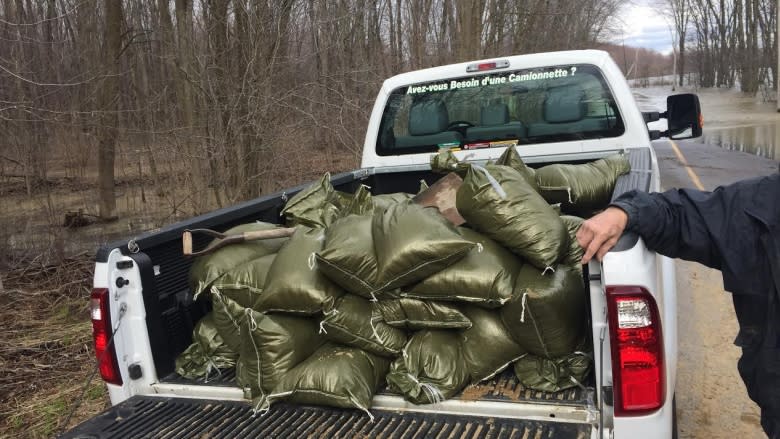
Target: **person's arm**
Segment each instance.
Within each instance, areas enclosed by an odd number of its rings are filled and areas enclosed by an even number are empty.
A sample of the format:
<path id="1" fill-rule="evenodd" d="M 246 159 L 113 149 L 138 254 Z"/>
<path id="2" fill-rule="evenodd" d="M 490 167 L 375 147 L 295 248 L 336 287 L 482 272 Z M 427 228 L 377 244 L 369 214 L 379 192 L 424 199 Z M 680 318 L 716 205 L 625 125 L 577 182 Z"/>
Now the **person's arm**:
<path id="1" fill-rule="evenodd" d="M 577 234 L 578 241 L 585 251 L 582 263 L 586 263 L 594 256 L 601 260 L 617 241 L 624 230 L 635 232 L 641 236 L 648 248 L 666 256 L 699 262 L 713 268 L 720 268 L 722 259 L 715 242 L 726 221 L 727 213 L 722 190 L 707 192 L 684 189 L 678 189 L 660 193 L 647 193 L 636 191 L 631 191 L 621 196 L 605 211 L 584 222 Z"/>

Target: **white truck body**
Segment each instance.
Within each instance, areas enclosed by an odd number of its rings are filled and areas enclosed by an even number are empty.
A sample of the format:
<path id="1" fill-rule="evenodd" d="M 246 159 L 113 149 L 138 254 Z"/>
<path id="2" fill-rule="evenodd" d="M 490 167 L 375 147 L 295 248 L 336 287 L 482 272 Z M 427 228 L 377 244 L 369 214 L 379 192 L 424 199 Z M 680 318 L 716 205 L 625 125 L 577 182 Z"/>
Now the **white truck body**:
<path id="1" fill-rule="evenodd" d="M 372 410 L 392 410 L 530 419 L 560 422 L 584 422 L 592 425 L 590 438 L 672 438 L 677 348 L 675 272 L 673 261 L 648 251 L 640 239 L 631 248 L 608 253 L 601 264 L 595 260 L 590 263 L 590 297 L 596 385 L 596 399 L 590 407 L 571 407 L 530 403 L 504 404 L 487 401 L 449 400 L 438 404 L 415 406 L 396 396 L 376 395 Z M 151 337 L 147 328 L 143 291 L 147 281 L 137 268 L 119 269 L 117 263 L 123 261 L 138 261 L 133 256 L 133 243 L 128 243 L 129 250 L 111 249 L 104 261 L 97 262 L 93 287 L 108 289 L 112 322 L 116 330 L 113 341 L 123 385 L 107 384 L 112 404 L 118 404 L 136 395 L 149 395 L 231 401 L 246 401 L 242 389 L 234 386 L 213 386 L 165 382 L 156 374 Z M 617 417 L 605 397 L 605 386 L 608 390 L 613 384 L 605 285 L 633 285 L 645 287 L 654 297 L 660 314 L 665 362 L 666 401 L 660 409 L 646 415 Z M 620 70 L 605 52 L 588 50 L 505 57 L 510 70 L 574 64 L 594 65 L 603 75 L 623 118 L 626 131 L 617 137 L 525 145 L 517 150 L 528 164 L 595 159 L 617 151 L 632 149 L 647 149 L 651 162 L 650 191 L 658 191 L 660 187 L 658 166 L 644 119 Z M 379 156 L 375 148 L 383 110 L 392 90 L 412 84 L 462 77 L 468 66 L 481 61 L 477 61 L 404 73 L 386 80 L 380 90 L 367 128 L 360 172 L 368 173 L 429 168 L 430 153 Z M 502 147 L 455 152 L 459 158 L 480 161 L 495 159 L 504 151 Z M 140 378 L 131 379 L 128 371 L 129 365 L 136 365 L 144 372 Z M 155 276 L 166 270 L 166 266 L 154 266 Z M 116 284 L 119 278 L 130 282 L 121 287 Z"/>

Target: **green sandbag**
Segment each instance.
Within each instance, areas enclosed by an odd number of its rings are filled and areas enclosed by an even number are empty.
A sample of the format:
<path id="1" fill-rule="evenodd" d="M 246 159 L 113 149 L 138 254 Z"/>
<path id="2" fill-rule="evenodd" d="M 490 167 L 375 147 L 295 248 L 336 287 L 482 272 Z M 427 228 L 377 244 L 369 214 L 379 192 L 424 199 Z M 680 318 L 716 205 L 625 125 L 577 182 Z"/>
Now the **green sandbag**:
<path id="1" fill-rule="evenodd" d="M 589 163 L 577 165 L 565 164 L 555 164 L 544 166 L 536 171 L 536 178 L 542 195 L 551 203 L 562 203 L 563 211 L 586 215 L 596 210 L 605 208 L 610 200 L 616 183 L 619 176 L 630 172 L 630 164 L 626 156 L 622 154 L 617 154 Z"/>
<path id="2" fill-rule="evenodd" d="M 332 307 L 335 300 L 343 294 L 342 290 L 328 279 L 317 269 L 315 253 L 322 249 L 324 238 L 324 229 L 307 229 L 303 227 L 298 227 L 288 243 L 279 251 L 268 272 L 267 281 L 262 294 L 255 305 L 255 310 L 262 312 L 282 312 L 309 315 L 317 314 Z"/>
<path id="3" fill-rule="evenodd" d="M 220 369 L 227 369 L 235 366 L 239 355 L 229 348 L 217 331 L 212 314 L 207 314 L 195 326 L 192 337 L 193 342 L 187 349 L 176 358 L 175 365 L 176 374 L 188 379 L 203 379 L 206 383 L 213 374 L 219 374 Z"/>
<path id="4" fill-rule="evenodd" d="M 318 349 L 312 356 L 285 374 L 269 396 L 265 398 L 254 398 L 253 403 L 255 410 L 264 411 L 273 403 L 280 400 L 301 404 L 319 405 L 343 408 L 356 408 L 364 411 L 370 415 L 369 409 L 374 395 L 383 382 L 389 367 L 389 359 L 363 351 L 357 348 L 326 344 Z"/>
<path id="5" fill-rule="evenodd" d="M 212 314 L 215 327 L 217 331 L 227 345 L 235 352 L 240 352 L 242 341 L 241 329 L 243 325 L 246 307 L 240 305 L 235 301 L 223 295 L 217 287 L 211 287 L 211 294 L 213 310 Z"/>
<path id="6" fill-rule="evenodd" d="M 351 214 L 356 215 L 372 215 L 374 208 L 373 198 L 368 187 L 364 185 L 361 185 L 352 196 L 352 197 L 346 209 L 342 212 L 342 216 L 346 216 Z M 333 223 L 331 225 L 332 228 Z"/>
<path id="7" fill-rule="evenodd" d="M 562 257 L 561 264 L 579 268 L 581 271 L 581 262 L 584 255 L 584 250 L 579 244 L 576 238 L 576 234 L 584 220 L 576 216 L 562 215 L 561 219 L 566 227 L 569 237 L 569 244 Z"/>
<path id="8" fill-rule="evenodd" d="M 412 284 L 440 271 L 462 258 L 470 251 L 475 248 L 475 244 L 463 238 L 454 227 L 434 208 L 425 208 L 412 203 L 399 203 L 389 207 L 385 210 L 375 210 L 373 218 L 374 247 L 376 252 L 378 265 L 378 285 L 381 291 L 385 291 Z"/>
<path id="9" fill-rule="evenodd" d="M 195 299 L 222 275 L 247 262 L 276 252 L 286 242 L 288 238 L 278 239 L 250 241 L 226 246 L 206 255 L 197 257 L 192 265 L 189 278 L 190 288 Z M 254 231 L 274 229 L 279 226 L 268 223 L 258 222 L 241 225 L 227 230 L 224 234 L 238 234 L 250 231 Z"/>
<path id="10" fill-rule="evenodd" d="M 383 210 L 392 205 L 409 201 L 414 195 L 402 192 L 386 194 L 372 195 L 369 186 L 361 185 L 353 195 L 351 201 L 346 210 L 342 211 L 342 217 L 350 214 L 361 215 L 371 215 L 376 210 Z M 421 179 L 418 194 L 428 187 L 425 181 Z"/>
<path id="11" fill-rule="evenodd" d="M 348 209 L 353 200 L 353 194 L 341 191 L 333 190 L 329 195 L 326 201 L 334 207 L 337 212 L 342 212 Z"/>
<path id="12" fill-rule="evenodd" d="M 529 354 L 516 361 L 514 365 L 514 371 L 520 383 L 529 389 L 547 392 L 557 392 L 581 385 L 591 370 L 592 360 L 592 353 L 577 351 L 566 355 L 552 359 L 547 359 Z"/>
<path id="13" fill-rule="evenodd" d="M 587 315 L 587 299 L 581 275 L 575 268 L 561 264 L 554 271 L 545 273 L 529 265 L 524 265 L 518 276 L 513 298 L 500 310 L 502 319 L 514 339 L 529 353 L 549 359 L 558 357 L 573 352 L 584 334 Z"/>
<path id="14" fill-rule="evenodd" d="M 552 208 L 523 178 L 519 172 L 506 166 L 490 165 L 484 168 L 472 166 L 457 194 L 457 209 L 472 227 L 490 237 L 535 266 L 543 269 L 554 266 L 560 258 L 568 238 L 565 227 L 559 217 Z"/>
<path id="15" fill-rule="evenodd" d="M 424 329 L 465 329 L 471 326 L 470 320 L 454 305 L 440 302 L 419 300 L 410 298 L 400 298 L 375 301 L 375 306 L 379 309 L 385 322 L 389 325 L 399 328 L 414 331 Z"/>
<path id="16" fill-rule="evenodd" d="M 406 400 L 416 404 L 438 403 L 454 396 L 469 384 L 469 373 L 462 355 L 458 333 L 450 331 L 426 330 L 418 332 L 412 336 L 403 351 L 403 355 L 397 358 L 390 366 L 390 371 L 387 376 L 387 382 L 391 391 L 401 394 Z"/>
<path id="17" fill-rule="evenodd" d="M 347 291 L 371 299 L 371 293 L 377 289 L 377 261 L 374 249 L 372 230 L 372 216 L 349 215 L 336 221 L 327 229 L 325 243 L 323 249 L 316 254 L 318 269 L 332 281 Z"/>
<path id="18" fill-rule="evenodd" d="M 382 211 L 386 209 L 391 206 L 401 203 L 405 203 L 409 201 L 414 195 L 402 192 L 395 193 L 374 195 L 371 197 L 374 207 L 374 211 Z"/>
<path id="19" fill-rule="evenodd" d="M 431 156 L 430 162 L 431 170 L 436 173 L 446 174 L 451 172 L 455 172 L 462 177 L 465 176 L 470 166 L 468 163 L 459 161 L 451 150 L 445 150 Z"/>
<path id="20" fill-rule="evenodd" d="M 268 271 L 275 258 L 275 254 L 271 254 L 247 262 L 227 272 L 213 283 L 213 287 L 219 289 L 222 294 L 235 301 L 241 306 L 252 308 L 259 298 L 265 284 Z"/>
<path id="21" fill-rule="evenodd" d="M 293 226 L 302 225 L 310 228 L 325 227 L 329 225 L 331 221 L 339 216 L 338 196 L 335 197 L 336 200 L 334 205 L 334 190 L 330 180 L 330 173 L 325 173 L 318 182 L 311 185 L 299 192 L 288 201 L 281 213 L 286 219 L 288 225 Z"/>
<path id="22" fill-rule="evenodd" d="M 519 172 L 527 183 L 538 193 L 539 189 L 535 176 L 535 170 L 527 166 L 517 152 L 517 151 L 514 145 L 508 147 L 495 163 L 497 165 L 507 166 L 512 168 Z"/>
<path id="23" fill-rule="evenodd" d="M 259 397 L 271 391 L 288 371 L 302 362 L 324 344 L 324 338 L 318 334 L 317 323 L 309 319 L 281 314 L 265 315 L 246 308 L 242 329 L 242 345 L 236 371 L 236 378 L 239 386 L 250 389 L 251 398 Z"/>
<path id="24" fill-rule="evenodd" d="M 463 301 L 489 308 L 499 307 L 511 298 L 516 276 L 522 264 L 519 258 L 486 236 L 467 228 L 462 227 L 457 229 L 465 239 L 476 244 L 477 248 L 452 265 L 434 274 L 402 292 L 402 296 L 423 299 L 449 301 Z"/>
<path id="25" fill-rule="evenodd" d="M 394 357 L 400 353 L 407 341 L 406 333 L 402 330 L 391 326 L 384 322 L 380 310 L 366 299 L 353 295 L 347 294 L 338 299 L 334 308 L 322 320 L 320 327 L 326 338 L 348 346 L 353 346 L 378 355 L 389 357 Z"/>
<path id="26" fill-rule="evenodd" d="M 461 309 L 472 324 L 471 328 L 461 331 L 460 335 L 463 355 L 471 377 L 471 383 L 475 384 L 493 377 L 523 355 L 527 351 L 513 340 L 509 332 L 502 322 L 500 314 L 493 310 L 487 310 L 468 304 Z"/>

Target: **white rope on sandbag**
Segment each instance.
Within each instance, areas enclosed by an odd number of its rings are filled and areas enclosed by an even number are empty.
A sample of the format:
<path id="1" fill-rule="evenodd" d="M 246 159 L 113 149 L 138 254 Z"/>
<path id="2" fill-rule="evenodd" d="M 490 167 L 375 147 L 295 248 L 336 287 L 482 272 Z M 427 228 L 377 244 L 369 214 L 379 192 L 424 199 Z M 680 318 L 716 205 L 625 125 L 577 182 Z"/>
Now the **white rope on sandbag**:
<path id="1" fill-rule="evenodd" d="M 310 270 L 314 270 L 316 267 L 316 256 L 314 252 L 313 252 L 309 255 L 308 260 L 308 266 Z"/>
<path id="2" fill-rule="evenodd" d="M 318 334 L 327 334 L 327 331 L 324 326 L 325 320 L 323 319 L 324 320 L 320 321 Z"/>
<path id="3" fill-rule="evenodd" d="M 254 318 L 253 313 L 251 308 L 245 308 L 245 314 L 249 321 L 250 330 L 254 331 L 257 330 L 258 326 L 256 321 Z"/>
<path id="4" fill-rule="evenodd" d="M 257 366 L 257 387 L 264 398 L 265 395 L 262 388 L 261 375 L 262 373 L 260 365 L 262 364 L 260 357 L 260 351 L 258 347 L 254 338 L 250 333 L 248 336 L 252 344 L 253 349 L 255 353 L 255 358 Z M 245 311 L 246 318 L 248 318 L 249 326 L 251 331 L 257 331 L 258 325 L 254 317 L 254 314 L 250 308 L 246 308 Z"/>
<path id="5" fill-rule="evenodd" d="M 410 373 L 407 373 L 407 377 L 420 387 L 424 392 L 428 394 L 432 404 L 443 402 L 445 398 L 439 389 L 433 384 L 420 381 L 418 378 Z"/>
<path id="6" fill-rule="evenodd" d="M 587 389 L 582 383 L 572 376 L 569 376 L 570 381 L 577 386 L 582 389 L 587 391 Z"/>
<path id="7" fill-rule="evenodd" d="M 439 389 L 434 384 L 421 382 L 420 384 L 423 390 L 431 395 L 432 402 L 434 404 L 443 402 L 445 398 Z"/>
<path id="8" fill-rule="evenodd" d="M 484 174 L 493 188 L 497 193 L 501 199 L 505 199 L 507 196 L 506 192 L 503 189 L 498 181 L 491 175 L 487 169 L 479 165 L 473 164 L 472 163 L 472 167 L 479 170 L 484 173 Z"/>
<path id="9" fill-rule="evenodd" d="M 350 391 L 349 394 L 349 399 L 352 404 L 360 410 L 364 412 L 368 415 L 369 419 L 372 424 L 375 420 L 374 416 L 368 409 L 358 402 L 357 402 L 355 398 Z"/>
<path id="10" fill-rule="evenodd" d="M 484 249 L 484 247 L 481 243 L 477 243 L 476 246 L 477 251 L 478 253 L 482 253 Z"/>
<path id="11" fill-rule="evenodd" d="M 522 297 L 522 302 L 521 300 L 522 308 L 520 322 L 523 323 L 525 322 L 525 312 L 526 310 L 528 293 L 524 293 Z"/>
<path id="12" fill-rule="evenodd" d="M 548 270 L 554 273 L 555 273 L 555 269 L 551 266 L 548 266 L 543 270 L 542 275 L 543 277 L 547 272 Z"/>
<path id="13" fill-rule="evenodd" d="M 384 343 L 378 332 L 373 322 L 377 319 L 381 320 L 381 316 L 372 316 L 369 322 L 370 322 L 370 326 L 372 330 L 374 338 L 375 337 L 380 343 Z"/>
<path id="14" fill-rule="evenodd" d="M 204 379 L 204 384 L 209 382 L 209 377 L 212 370 L 216 371 L 215 378 L 221 378 L 222 376 L 221 370 L 210 355 L 206 355 L 207 360 L 208 362 L 206 371 L 206 375 Z"/>

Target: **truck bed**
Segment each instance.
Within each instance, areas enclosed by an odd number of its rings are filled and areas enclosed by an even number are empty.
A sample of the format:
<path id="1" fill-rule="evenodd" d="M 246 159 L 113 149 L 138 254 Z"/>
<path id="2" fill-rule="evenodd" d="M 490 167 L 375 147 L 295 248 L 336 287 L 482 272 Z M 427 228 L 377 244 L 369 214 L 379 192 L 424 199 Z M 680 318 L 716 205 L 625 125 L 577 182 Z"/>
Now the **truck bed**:
<path id="1" fill-rule="evenodd" d="M 211 308 L 206 300 L 192 301 L 187 279 L 192 261 L 181 256 L 181 234 L 184 229 L 203 228 L 223 230 L 236 225 L 253 221 L 279 222 L 279 215 L 287 199 L 301 189 L 304 185 L 173 225 L 128 242 L 114 243 L 103 247 L 97 256 L 98 262 L 106 262 L 108 253 L 116 248 L 134 260 L 141 272 L 147 328 L 152 350 L 156 375 L 160 384 L 179 384 L 196 392 L 175 398 L 165 395 L 136 395 L 77 427 L 62 437 L 149 437 L 172 438 L 201 437 L 406 437 L 450 437 L 587 438 L 598 424 L 598 411 L 595 404 L 595 380 L 592 375 L 582 386 L 556 393 L 532 391 L 520 385 L 511 369 L 484 383 L 467 388 L 463 393 L 440 404 L 416 406 L 383 389 L 376 395 L 371 411 L 376 419 L 372 423 L 364 412 L 343 409 L 277 404 L 264 416 L 254 416 L 248 401 L 192 399 L 191 396 L 211 397 L 208 392 L 198 395 L 196 388 L 202 386 L 237 389 L 234 370 L 225 370 L 220 377 L 205 382 L 185 379 L 174 373 L 174 359 L 190 344 L 193 325 Z M 352 192 L 361 184 L 371 185 L 373 193 L 416 192 L 421 178 L 432 184 L 440 176 L 416 165 L 402 169 L 358 170 L 334 176 L 332 180 L 335 189 Z M 648 190 L 650 184 L 651 158 L 649 149 L 628 150 L 632 171 L 618 180 L 614 197 L 630 189 Z M 618 246 L 630 245 L 631 236 L 624 236 Z M 195 241 L 195 248 L 202 247 L 206 243 Z"/>

